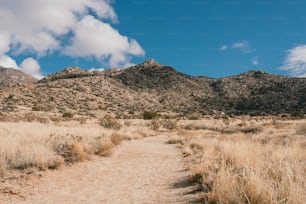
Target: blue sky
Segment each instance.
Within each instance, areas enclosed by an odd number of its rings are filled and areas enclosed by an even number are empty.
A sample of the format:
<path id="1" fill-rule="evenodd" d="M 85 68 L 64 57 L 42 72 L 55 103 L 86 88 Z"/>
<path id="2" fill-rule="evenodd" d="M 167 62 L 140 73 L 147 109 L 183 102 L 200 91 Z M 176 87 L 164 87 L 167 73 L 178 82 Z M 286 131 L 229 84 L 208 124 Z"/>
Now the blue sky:
<path id="1" fill-rule="evenodd" d="M 4 0 L 0 0 L 0 15 L 7 15 L 5 11 L 14 9 L 23 15 L 5 18 L 15 19 L 8 26 L 3 17 L 0 23 L 0 65 L 12 64 L 13 59 L 15 67 L 38 77 L 60 70 L 68 66 L 77 66 L 88 69 L 95 68 L 123 67 L 139 63 L 148 58 L 152 58 L 161 63 L 175 67 L 178 71 L 192 75 L 203 75 L 213 77 L 221 77 L 236 74 L 250 70 L 265 70 L 272 73 L 296 76 L 306 76 L 306 1 L 300 0 L 289 1 L 283 0 L 259 0 L 255 1 L 245 0 L 134 0 L 127 1 L 79 0 L 68 0 L 63 3 L 52 3 L 51 8 L 60 9 L 65 15 L 52 12 L 50 16 L 55 17 L 46 19 L 34 16 L 38 21 L 34 19 L 28 6 L 20 6 L 17 0 L 12 0 L 10 4 Z M 12 26 L 20 27 L 17 22 L 25 19 L 30 28 L 12 29 Z M 8 33 L 10 41 L 8 48 L 3 45 L 5 41 L 1 33 Z M 41 37 L 27 38 L 19 33 L 28 33 L 36 36 L 42 30 Z M 39 6 L 36 0 L 26 0 L 27 4 Z M 43 11 L 45 5 L 40 5 Z M 48 14 L 50 9 L 44 13 Z M 76 13 L 74 18 L 70 17 Z"/>

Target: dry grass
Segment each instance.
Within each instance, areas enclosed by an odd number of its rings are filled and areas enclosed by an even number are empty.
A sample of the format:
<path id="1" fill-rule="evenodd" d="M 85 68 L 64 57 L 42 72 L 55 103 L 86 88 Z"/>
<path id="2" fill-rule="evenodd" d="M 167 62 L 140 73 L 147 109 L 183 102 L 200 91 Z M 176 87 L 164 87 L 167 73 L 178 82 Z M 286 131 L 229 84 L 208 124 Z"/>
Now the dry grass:
<path id="1" fill-rule="evenodd" d="M 120 122 L 116 119 L 110 115 L 105 115 L 104 117 L 99 120 L 99 124 L 103 127 L 108 129 L 112 129 L 119 130 L 121 127 L 122 126 Z"/>
<path id="2" fill-rule="evenodd" d="M 113 144 L 111 138 L 104 136 L 101 137 L 97 138 L 93 146 L 94 152 L 96 155 L 103 156 L 110 156 L 112 152 L 113 146 L 114 148 L 114 142 Z"/>
<path id="3" fill-rule="evenodd" d="M 190 168 L 193 173 L 193 179 L 201 184 L 200 187 L 205 193 L 205 198 L 208 203 L 288 203 L 301 204 L 305 202 L 306 198 L 306 155 L 305 123 L 297 121 L 279 121 L 276 123 L 269 119 L 256 120 L 252 119 L 241 121 L 241 119 L 232 119 L 232 121 L 223 122 L 210 120 L 202 121 L 206 125 L 206 130 L 199 133 L 199 130 L 181 130 L 174 139 L 170 138 L 169 142 L 174 143 L 178 143 L 185 142 L 182 150 L 185 156 L 189 156 Z M 227 134 L 218 130 L 227 128 L 237 129 L 236 134 L 229 131 Z M 187 122 L 181 122 L 181 127 L 189 127 Z M 202 126 L 199 124 L 192 124 L 195 126 Z"/>
<path id="4" fill-rule="evenodd" d="M 107 129 L 103 128 L 94 121 L 88 121 L 84 124 L 80 125 L 79 121 L 70 121 L 56 124 L 26 123 L 22 122 L 18 123 L 14 122 L 10 123 L 0 123 L 0 177 L 9 169 L 23 169 L 32 168 L 41 170 L 50 169 L 56 169 L 64 165 L 89 160 L 93 155 L 106 156 L 111 156 L 114 146 L 120 145 L 123 140 L 141 138 L 152 135 L 148 127 L 140 125 L 140 121 L 130 121 L 129 126 L 123 126 L 121 130 Z"/>

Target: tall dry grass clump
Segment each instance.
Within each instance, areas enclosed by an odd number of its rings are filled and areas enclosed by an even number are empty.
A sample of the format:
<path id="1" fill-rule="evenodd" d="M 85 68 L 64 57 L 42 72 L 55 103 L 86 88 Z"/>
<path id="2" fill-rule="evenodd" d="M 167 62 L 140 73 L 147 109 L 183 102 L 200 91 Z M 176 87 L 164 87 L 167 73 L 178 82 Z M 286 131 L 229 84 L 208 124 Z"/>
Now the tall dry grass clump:
<path id="1" fill-rule="evenodd" d="M 242 132 L 235 134 L 225 134 L 218 131 L 214 132 L 208 131 L 200 137 L 192 137 L 182 150 L 189 150 L 190 155 L 194 158 L 191 167 L 193 174 L 192 179 L 200 183 L 201 188 L 205 193 L 206 203 L 284 203 L 301 204 L 305 203 L 306 197 L 306 153 L 305 142 L 306 138 L 295 133 L 295 125 L 289 128 L 277 129 L 273 127 L 262 132 L 252 131 L 246 133 Z M 285 137 L 284 132 L 291 135 Z M 176 141 L 183 141 L 176 137 Z M 301 129 L 297 132 L 301 134 Z M 266 126 L 271 127 L 268 123 Z M 196 136 L 196 131 L 193 132 Z"/>
<path id="2" fill-rule="evenodd" d="M 207 197 L 209 202 L 250 203 L 303 203 L 305 200 L 305 158 L 305 150 L 297 146 L 277 146 L 270 144 L 264 146 L 260 144 L 249 141 L 234 142 L 230 141 L 206 141 L 206 144 L 203 144 L 204 154 L 201 162 L 197 168 L 202 176 L 202 184 L 210 190 Z"/>
<path id="3" fill-rule="evenodd" d="M 120 122 L 116 119 L 110 115 L 105 115 L 104 117 L 99 120 L 99 124 L 103 127 L 108 129 L 112 129 L 119 130 L 121 127 L 122 126 Z"/>
<path id="4" fill-rule="evenodd" d="M 24 169 L 33 168 L 41 170 L 50 169 L 56 169 L 64 165 L 89 160 L 92 155 L 107 156 L 111 155 L 113 148 L 121 143 L 125 138 L 122 134 L 102 128 L 98 126 L 82 127 L 72 125 L 62 126 L 50 125 L 35 123 L 0 123 L 0 176 L 3 176 L 7 169 Z"/>

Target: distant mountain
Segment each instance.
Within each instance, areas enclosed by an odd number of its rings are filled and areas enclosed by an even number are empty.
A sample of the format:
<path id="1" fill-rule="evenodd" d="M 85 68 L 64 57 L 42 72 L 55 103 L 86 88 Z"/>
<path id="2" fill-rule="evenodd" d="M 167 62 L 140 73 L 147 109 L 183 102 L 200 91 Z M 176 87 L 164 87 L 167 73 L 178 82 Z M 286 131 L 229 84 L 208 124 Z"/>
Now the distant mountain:
<path id="1" fill-rule="evenodd" d="M 270 74 L 263 71 L 252 71 L 233 76 L 217 79 L 206 77 L 194 77 L 178 72 L 174 68 L 160 64 L 152 60 L 148 60 L 143 63 L 123 70 L 114 69 L 105 71 L 93 72 L 82 70 L 78 68 L 69 68 L 51 75 L 34 84 L 33 79 L 31 88 L 26 83 L 22 86 L 2 86 L 8 88 L 0 90 L 2 97 L 7 97 L 9 93 L 15 93 L 14 104 L 31 108 L 38 106 L 39 110 L 50 112 L 71 112 L 80 115 L 98 116 L 107 112 L 113 112 L 119 115 L 139 114 L 146 110 L 182 114 L 212 114 L 218 112 L 223 112 L 227 114 L 252 114 L 257 115 L 301 112 L 306 113 L 306 78 L 294 78 Z M 2 108 L 7 106 L 6 100 L 2 100 Z"/>
<path id="2" fill-rule="evenodd" d="M 21 71 L 15 69 L 9 68 L 0 67 L 0 89 L 12 87 L 21 86 L 25 86 L 31 84 L 33 84 L 36 80 L 36 79 L 26 74 Z"/>

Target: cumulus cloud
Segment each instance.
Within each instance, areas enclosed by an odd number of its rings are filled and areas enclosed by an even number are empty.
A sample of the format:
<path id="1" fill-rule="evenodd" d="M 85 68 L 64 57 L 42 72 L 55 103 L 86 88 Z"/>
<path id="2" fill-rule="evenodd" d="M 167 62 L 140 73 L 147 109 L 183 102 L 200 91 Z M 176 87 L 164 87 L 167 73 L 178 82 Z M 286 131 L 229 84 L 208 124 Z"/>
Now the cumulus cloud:
<path id="1" fill-rule="evenodd" d="M 112 65 L 129 64 L 132 56 L 142 55 L 144 52 L 136 40 L 130 39 L 126 36 L 121 35 L 118 31 L 113 28 L 111 24 L 118 22 L 117 16 L 111 5 L 111 0 L 54 0 L 50 1 L 34 0 L 21 1 L 19 0 L 0 0 L 0 54 L 3 62 L 13 60 L 10 56 L 17 56 L 23 54 L 31 54 L 35 57 L 39 58 L 51 54 L 56 51 L 67 54 L 70 56 L 79 57 L 93 56 L 100 60 L 108 60 L 103 62 Z M 89 45 L 85 45 L 85 40 L 89 41 Z M 86 48 L 82 51 L 73 49 Z"/>
<path id="2" fill-rule="evenodd" d="M 228 46 L 226 45 L 222 45 L 219 50 L 221 51 L 225 51 L 228 50 Z"/>
<path id="3" fill-rule="evenodd" d="M 22 63 L 18 66 L 15 60 L 12 58 L 6 55 L 1 55 L 0 58 L 0 66 L 7 68 L 11 68 L 19 70 L 28 74 L 34 77 L 35 78 L 40 79 L 44 77 L 41 73 L 41 71 L 40 66 L 38 61 L 32 58 L 28 58 L 22 61 Z"/>
<path id="4" fill-rule="evenodd" d="M 93 16 L 87 15 L 79 22 L 77 24 L 74 30 L 74 36 L 71 45 L 64 49 L 64 54 L 75 57 L 94 57 L 99 60 L 103 60 L 108 59 L 111 66 L 125 66 L 130 63 L 129 55 L 143 55 L 144 53 L 143 49 L 139 45 L 136 40 L 121 35 L 118 31 L 113 28 L 108 24 L 100 21 L 94 18 Z"/>
<path id="5" fill-rule="evenodd" d="M 0 58 L 0 66 L 7 68 L 10 68 L 19 69 L 17 64 L 15 60 L 10 57 L 6 55 L 1 55 Z"/>
<path id="6" fill-rule="evenodd" d="M 232 48 L 235 49 L 236 49 L 240 50 L 243 54 L 247 54 L 255 51 L 256 50 L 252 49 L 250 43 L 247 41 L 238 41 L 240 42 L 236 42 L 232 44 Z"/>
<path id="7" fill-rule="evenodd" d="M 1 7 L 0 8 L 0 25 L 1 31 L 6 31 L 11 37 L 11 43 L 14 44 L 14 50 L 18 53 L 26 51 L 31 51 L 43 56 L 46 52 L 59 49 L 62 43 L 58 38 L 62 35 L 66 35 L 70 31 L 78 21 L 78 17 L 88 13 L 90 9 L 96 13 L 101 19 L 111 19 L 113 22 L 117 20 L 116 14 L 107 1 L 103 0 L 55 0 L 51 1 L 31 0 L 24 1 L 16 0 L 0 0 Z"/>
<path id="8" fill-rule="evenodd" d="M 287 55 L 280 69 L 289 72 L 290 76 L 302 77 L 306 77 L 306 45 L 300 45 L 287 50 Z"/>
<path id="9" fill-rule="evenodd" d="M 26 73 L 38 79 L 40 79 L 44 77 L 41 73 L 39 62 L 32 58 L 28 58 L 24 60 L 20 65 L 20 70 L 21 70 Z"/>

